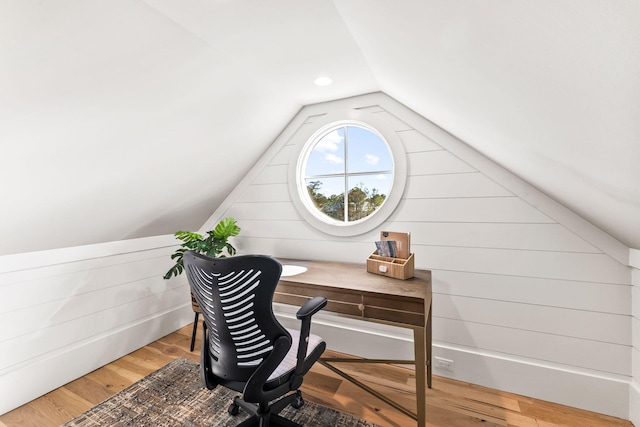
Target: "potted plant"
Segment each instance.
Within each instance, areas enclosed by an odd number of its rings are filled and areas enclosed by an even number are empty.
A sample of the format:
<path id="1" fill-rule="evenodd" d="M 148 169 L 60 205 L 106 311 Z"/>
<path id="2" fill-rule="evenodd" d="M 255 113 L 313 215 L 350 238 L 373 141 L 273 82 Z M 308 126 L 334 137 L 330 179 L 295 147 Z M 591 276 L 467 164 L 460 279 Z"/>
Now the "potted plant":
<path id="1" fill-rule="evenodd" d="M 184 271 L 183 256 L 186 251 L 191 250 L 195 252 L 204 254 L 210 257 L 225 257 L 224 250 L 229 256 L 233 256 L 236 252 L 235 248 L 227 241 L 229 237 L 238 235 L 241 229 L 236 223 L 235 218 L 227 217 L 219 222 L 215 228 L 207 232 L 207 236 L 203 236 L 197 233 L 186 231 L 179 231 L 174 234 L 175 237 L 183 242 L 180 246 L 171 256 L 175 263 L 164 276 L 164 279 L 169 279 L 173 276 L 178 276 Z M 192 308 L 195 314 L 190 349 L 192 352 L 194 347 L 199 315 L 201 310 L 195 298 L 191 294 Z"/>
<path id="2" fill-rule="evenodd" d="M 236 252 L 235 248 L 227 241 L 229 237 L 238 235 L 241 229 L 236 223 L 235 218 L 227 217 L 220 221 L 213 230 L 207 231 L 207 236 L 203 236 L 197 233 L 186 231 L 178 231 L 173 235 L 178 239 L 184 242 L 180 246 L 171 256 L 175 263 L 164 276 L 164 279 L 169 279 L 173 276 L 178 276 L 184 271 L 183 258 L 184 253 L 189 250 L 211 257 L 225 257 L 224 250 L 229 256 L 233 256 Z"/>

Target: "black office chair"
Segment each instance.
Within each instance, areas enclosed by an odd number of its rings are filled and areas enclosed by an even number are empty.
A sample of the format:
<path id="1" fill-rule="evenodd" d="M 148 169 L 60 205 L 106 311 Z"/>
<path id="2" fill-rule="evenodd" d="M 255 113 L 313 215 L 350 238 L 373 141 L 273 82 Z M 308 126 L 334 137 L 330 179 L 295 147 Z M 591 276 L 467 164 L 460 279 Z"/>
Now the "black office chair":
<path id="1" fill-rule="evenodd" d="M 192 292 L 201 309 L 204 321 L 200 371 L 202 380 L 208 389 L 213 389 L 218 385 L 240 392 L 243 396 L 236 396 L 228 410 L 230 414 L 237 415 L 241 407 L 252 416 L 240 426 L 299 426 L 277 414 L 289 404 L 299 409 L 304 403 L 299 389 L 305 374 L 325 350 L 327 344 L 319 337 L 310 333 L 311 317 L 328 303 L 324 297 L 316 297 L 307 301 L 297 312 L 297 318 L 301 320 L 300 331 L 285 329 L 275 318 L 272 307 L 272 299 L 282 271 L 282 266 L 276 259 L 261 255 L 246 255 L 227 258 L 211 258 L 189 251 L 184 254 L 183 261 Z"/>

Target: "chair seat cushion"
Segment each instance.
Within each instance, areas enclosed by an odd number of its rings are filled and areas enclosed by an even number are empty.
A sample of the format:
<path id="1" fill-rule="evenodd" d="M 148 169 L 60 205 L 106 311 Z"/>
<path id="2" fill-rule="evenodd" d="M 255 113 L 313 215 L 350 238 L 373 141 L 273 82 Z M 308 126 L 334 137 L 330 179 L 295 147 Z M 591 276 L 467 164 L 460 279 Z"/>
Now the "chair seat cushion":
<path id="1" fill-rule="evenodd" d="M 267 380 L 269 382 L 279 379 L 286 381 L 289 376 L 296 367 L 297 359 L 298 346 L 300 338 L 300 334 L 299 330 L 291 329 L 286 328 L 292 338 L 292 344 L 287 354 L 280 364 L 273 372 Z M 313 353 L 316 348 L 324 342 L 322 338 L 311 333 L 309 336 L 306 358 Z"/>

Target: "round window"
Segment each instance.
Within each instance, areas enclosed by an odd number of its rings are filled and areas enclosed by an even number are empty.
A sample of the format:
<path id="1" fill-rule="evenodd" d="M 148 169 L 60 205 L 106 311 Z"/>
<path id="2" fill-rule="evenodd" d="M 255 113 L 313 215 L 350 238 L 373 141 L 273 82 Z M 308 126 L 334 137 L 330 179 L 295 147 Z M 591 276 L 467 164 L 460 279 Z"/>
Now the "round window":
<path id="1" fill-rule="evenodd" d="M 346 226 L 360 222 L 375 214 L 385 203 L 393 186 L 394 178 L 394 160 L 389 146 L 381 134 L 374 129 L 361 123 L 348 122 L 331 125 L 322 129 L 311 138 L 302 153 L 299 169 L 299 190 L 307 208 L 315 217 L 326 223 Z"/>

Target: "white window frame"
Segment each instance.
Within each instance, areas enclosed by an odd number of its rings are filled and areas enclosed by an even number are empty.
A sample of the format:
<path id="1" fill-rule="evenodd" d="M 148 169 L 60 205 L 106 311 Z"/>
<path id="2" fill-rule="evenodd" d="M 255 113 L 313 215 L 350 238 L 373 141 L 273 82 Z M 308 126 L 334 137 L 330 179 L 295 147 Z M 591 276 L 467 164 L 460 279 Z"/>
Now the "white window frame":
<path id="1" fill-rule="evenodd" d="M 305 132 L 301 132 L 296 139 L 296 148 L 292 154 L 289 166 L 289 183 L 290 195 L 297 210 L 307 223 L 324 233 L 331 235 L 344 237 L 360 235 L 372 230 L 384 223 L 395 210 L 400 202 L 405 188 L 407 171 L 406 162 L 406 154 L 402 143 L 396 131 L 384 120 L 371 113 L 360 111 L 356 114 L 343 114 L 341 119 L 337 119 L 340 113 L 326 114 Z M 388 144 L 393 162 L 393 183 L 384 203 L 374 213 L 360 220 L 349 222 L 338 221 L 320 212 L 310 198 L 304 176 L 306 161 L 314 145 L 330 130 L 338 127 L 351 125 L 362 127 L 379 135 Z M 345 117 L 358 116 L 353 119 Z"/>

